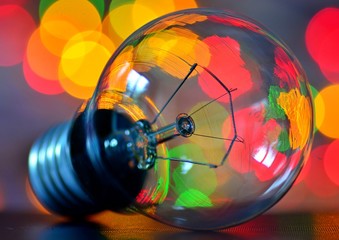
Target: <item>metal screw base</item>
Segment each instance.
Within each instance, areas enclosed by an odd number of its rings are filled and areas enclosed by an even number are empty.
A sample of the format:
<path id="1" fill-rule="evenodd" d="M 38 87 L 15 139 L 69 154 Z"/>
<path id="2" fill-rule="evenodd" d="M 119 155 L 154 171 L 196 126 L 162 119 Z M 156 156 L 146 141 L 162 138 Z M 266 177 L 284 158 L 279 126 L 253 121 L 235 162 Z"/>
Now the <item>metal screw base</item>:
<path id="1" fill-rule="evenodd" d="M 68 136 L 72 125 L 71 121 L 66 123 L 60 124 L 48 131 L 35 142 L 30 151 L 29 158 L 29 177 L 30 183 L 35 194 L 42 204 L 48 209 L 56 213 L 67 216 L 83 216 L 100 211 L 98 208 L 85 192 L 73 167 L 71 161 Z"/>

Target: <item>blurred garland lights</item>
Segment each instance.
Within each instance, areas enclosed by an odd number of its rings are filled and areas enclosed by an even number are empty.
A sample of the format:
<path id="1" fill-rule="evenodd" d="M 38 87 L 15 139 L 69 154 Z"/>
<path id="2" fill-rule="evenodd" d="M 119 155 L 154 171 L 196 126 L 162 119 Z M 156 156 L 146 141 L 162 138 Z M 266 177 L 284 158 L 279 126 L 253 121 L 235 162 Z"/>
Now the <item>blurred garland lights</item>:
<path id="1" fill-rule="evenodd" d="M 28 85 L 37 92 L 48 95 L 55 95 L 65 92 L 75 98 L 84 99 L 90 98 L 104 66 L 117 47 L 121 44 L 124 39 L 141 26 L 151 20 L 176 10 L 199 7 L 195 0 L 170 0 L 162 1 L 161 5 L 147 0 L 115 0 L 105 4 L 103 0 L 41 0 L 39 6 L 39 23 L 35 22 L 32 16 L 25 8 L 28 0 L 1 0 L 0 5 L 0 67 L 9 67 L 21 64 L 24 76 Z M 339 112 L 337 96 L 339 95 L 339 31 L 339 8 L 325 8 L 316 13 L 309 22 L 306 30 L 305 41 L 309 53 L 323 74 L 329 82 L 323 89 L 312 88 L 315 107 L 315 129 L 328 138 L 334 140 L 329 144 L 315 148 L 305 168 L 305 174 L 299 175 L 303 180 L 297 182 L 302 182 L 318 197 L 328 197 L 338 193 L 339 177 L 336 170 L 339 166 L 339 129 Z M 209 61 L 205 46 L 201 45 L 191 51 L 198 51 L 203 53 L 203 57 Z M 244 69 L 237 69 L 243 72 L 245 80 L 249 77 Z M 206 44 L 213 43 L 214 39 L 208 39 Z M 169 40 L 168 47 L 174 47 Z M 231 39 L 225 39 L 231 41 L 237 42 Z"/>

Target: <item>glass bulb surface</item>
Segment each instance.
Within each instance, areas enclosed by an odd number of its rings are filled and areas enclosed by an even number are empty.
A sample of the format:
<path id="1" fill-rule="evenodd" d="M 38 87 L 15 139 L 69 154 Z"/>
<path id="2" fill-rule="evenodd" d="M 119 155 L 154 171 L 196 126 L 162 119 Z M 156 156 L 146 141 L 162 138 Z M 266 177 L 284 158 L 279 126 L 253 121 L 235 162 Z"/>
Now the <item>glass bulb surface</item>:
<path id="1" fill-rule="evenodd" d="M 273 34 L 253 21 L 233 13 L 207 9 L 193 9 L 169 14 L 146 25 L 131 35 L 118 49 L 106 65 L 98 86 L 84 113 L 89 126 L 94 125 L 96 114 L 107 111 L 113 111 L 125 116 L 132 125 L 141 120 L 147 120 L 149 130 L 142 135 L 147 138 L 137 142 L 142 151 L 134 153 L 142 155 L 141 160 L 147 170 L 141 187 L 133 202 L 128 208 L 168 224 L 188 229 L 216 229 L 236 225 L 262 213 L 276 203 L 289 189 L 303 166 L 313 138 L 312 101 L 305 73 L 294 55 L 285 44 Z M 110 137 L 109 133 L 98 136 L 98 127 L 88 127 L 87 134 L 93 136 L 90 141 L 92 146 L 97 145 L 105 153 L 121 143 L 119 139 Z M 113 117 L 109 122 L 114 132 L 115 121 Z M 184 115 L 191 120 L 179 119 Z"/>
<path id="2" fill-rule="evenodd" d="M 313 110 L 311 96 L 306 76 L 299 62 L 287 46 L 273 34 L 253 21 L 233 13 L 210 9 L 192 9 L 172 13 L 148 23 L 126 39 L 109 60 L 101 76 L 93 97 L 81 106 L 74 120 L 67 124 L 62 134 L 56 128 L 36 142 L 31 151 L 29 159 L 30 181 L 34 191 L 42 203 L 54 212 L 64 215 L 82 216 L 106 209 L 121 212 L 138 212 L 164 223 L 183 228 L 203 230 L 224 228 L 239 224 L 262 213 L 275 204 L 290 188 L 303 166 L 313 140 Z"/>

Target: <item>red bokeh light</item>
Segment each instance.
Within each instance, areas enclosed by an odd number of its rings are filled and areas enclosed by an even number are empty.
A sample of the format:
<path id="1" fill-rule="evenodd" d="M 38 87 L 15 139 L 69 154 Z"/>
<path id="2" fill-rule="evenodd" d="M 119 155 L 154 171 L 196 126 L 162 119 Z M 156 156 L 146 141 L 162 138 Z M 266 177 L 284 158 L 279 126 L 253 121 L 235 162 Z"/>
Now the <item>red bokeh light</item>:
<path id="1" fill-rule="evenodd" d="M 288 88 L 299 87 L 298 76 L 298 71 L 295 67 L 296 65 L 290 58 L 284 50 L 280 47 L 279 47 L 275 49 L 275 61 L 276 65 L 274 69 L 274 74 L 281 80 L 279 83 L 281 88 L 285 88 L 285 84 Z"/>
<path id="2" fill-rule="evenodd" d="M 24 5 L 29 1 L 27 0 L 1 0 L 0 2 L 0 6 L 3 5 L 8 5 L 10 4 L 15 5 L 13 4 L 18 5 Z"/>
<path id="3" fill-rule="evenodd" d="M 311 165 L 309 157 L 307 156 L 309 158 L 305 159 L 305 162 L 303 167 L 295 182 L 294 181 L 294 185 L 298 184 L 304 181 L 305 179 L 308 175 L 310 171 L 311 167 Z"/>
<path id="4" fill-rule="evenodd" d="M 309 173 L 305 179 L 305 184 L 315 195 L 319 197 L 326 198 L 330 197 L 334 195 L 338 192 L 338 187 L 330 180 L 325 171 L 324 166 L 324 156 L 327 149 L 329 145 L 323 145 L 313 149 L 310 155 L 309 159 L 310 163 L 310 169 Z"/>
<path id="5" fill-rule="evenodd" d="M 317 13 L 311 20 L 308 25 L 305 38 L 307 48 L 310 54 L 313 58 L 318 64 L 321 70 L 328 80 L 332 82 L 339 82 L 339 60 L 338 56 L 339 52 L 339 8 L 325 8 Z"/>
<path id="6" fill-rule="evenodd" d="M 279 125 L 275 119 L 271 119 L 265 122 L 264 116 L 251 108 L 247 108 L 235 113 L 235 117 L 237 120 L 237 126 L 241 126 L 238 130 L 238 134 L 244 139 L 244 143 L 235 143 L 232 148 L 229 158 L 229 163 L 233 169 L 240 173 L 246 173 L 253 172 L 259 181 L 266 181 L 270 180 L 281 173 L 285 169 L 288 163 L 291 168 L 293 164 L 287 162 L 287 156 L 283 153 L 279 152 L 275 148 L 276 141 L 273 139 L 277 139 L 281 129 Z M 251 122 L 247 120 L 251 118 Z"/>
<path id="7" fill-rule="evenodd" d="M 335 184 L 339 186 L 339 172 L 338 174 L 339 168 L 339 140 L 335 140 L 329 145 L 325 153 L 324 158 L 324 168 L 327 175 Z M 338 190 L 339 192 L 339 187 Z"/>
<path id="8" fill-rule="evenodd" d="M 235 99 L 239 96 L 249 91 L 253 85 L 250 72 L 245 67 L 245 63 L 241 56 L 239 43 L 235 40 L 229 37 L 222 38 L 217 36 L 213 36 L 205 39 L 203 41 L 210 49 L 211 58 L 208 67 L 207 65 L 208 70 L 218 77 L 223 84 L 229 89 L 238 89 L 232 93 L 232 98 Z M 199 84 L 204 92 L 210 97 L 216 99 L 225 93 L 225 88 L 223 88 L 219 82 L 214 79 L 207 71 L 203 71 L 199 76 Z M 230 98 L 224 97 L 217 100 L 220 101 L 227 102 Z"/>
<path id="9" fill-rule="evenodd" d="M 327 77 L 329 81 L 338 83 L 339 81 L 339 57 L 338 59 L 339 53 L 339 25 L 338 23 L 338 28 L 325 36 L 324 37 L 321 45 L 319 49 L 318 60 L 317 60 L 320 68 L 325 76 Z M 338 12 L 337 18 L 339 18 L 339 9 Z M 330 76 L 334 74 L 336 75 L 334 76 Z"/>
<path id="10" fill-rule="evenodd" d="M 23 8 L 17 5 L 0 5 L 0 53 L 0 66 L 12 66 L 22 62 L 28 40 L 30 36 L 34 30 L 36 26 L 34 21 L 30 14 Z"/>
<path id="11" fill-rule="evenodd" d="M 64 91 L 60 84 L 58 80 L 52 80 L 46 79 L 36 74 L 30 67 L 27 60 L 27 59 L 26 55 L 23 62 L 23 70 L 26 81 L 30 87 L 36 91 L 44 94 L 53 95 L 62 93 Z"/>

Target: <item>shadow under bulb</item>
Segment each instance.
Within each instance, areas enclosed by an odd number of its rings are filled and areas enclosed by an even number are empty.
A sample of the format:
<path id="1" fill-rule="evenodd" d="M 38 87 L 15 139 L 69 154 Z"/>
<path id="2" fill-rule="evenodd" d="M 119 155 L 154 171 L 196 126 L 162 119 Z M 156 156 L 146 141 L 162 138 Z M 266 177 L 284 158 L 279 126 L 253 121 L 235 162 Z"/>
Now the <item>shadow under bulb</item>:
<path id="1" fill-rule="evenodd" d="M 82 217 L 107 209 L 117 212 L 137 212 L 169 225 L 187 229 L 208 230 L 224 228 L 242 223 L 262 213 L 274 205 L 288 191 L 304 164 L 313 138 L 313 111 L 311 95 L 306 76 L 296 57 L 283 42 L 273 34 L 253 21 L 229 12 L 212 9 L 192 9 L 172 13 L 148 23 L 126 39 L 113 55 L 105 67 L 92 98 L 82 105 L 73 120 L 56 126 L 35 142 L 29 156 L 29 178 L 33 191 L 44 206 L 56 214 L 74 217 Z"/>

